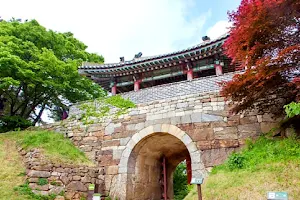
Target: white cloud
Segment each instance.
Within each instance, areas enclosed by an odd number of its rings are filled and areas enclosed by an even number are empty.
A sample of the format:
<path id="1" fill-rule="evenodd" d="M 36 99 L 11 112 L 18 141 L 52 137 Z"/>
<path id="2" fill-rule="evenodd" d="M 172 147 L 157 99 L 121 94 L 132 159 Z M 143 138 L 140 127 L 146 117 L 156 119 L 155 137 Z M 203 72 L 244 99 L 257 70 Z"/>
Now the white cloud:
<path id="1" fill-rule="evenodd" d="M 187 21 L 185 15 L 189 14 L 189 8 L 194 5 L 193 0 L 185 1 L 174 0 L 170 1 L 160 0 L 151 0 L 147 1 L 135 0 L 108 0 L 110 1 L 88 0 L 84 1 L 80 0 L 54 0 L 50 1 L 32 0 L 11 0 L 1 2 L 0 13 L 3 18 L 8 18 L 12 17 L 26 19 L 36 19 L 43 25 L 48 28 L 61 32 L 69 31 L 74 33 L 75 37 L 79 39 L 89 46 L 88 50 L 91 52 L 97 52 L 105 57 L 106 62 L 118 62 L 119 56 L 125 56 L 126 60 L 132 59 L 135 54 L 141 51 L 144 56 L 149 56 L 173 51 L 193 45 L 201 41 L 201 34 L 203 26 L 211 14 L 210 10 L 195 17 Z"/>
<path id="2" fill-rule="evenodd" d="M 219 21 L 212 26 L 213 27 L 208 28 L 207 33 L 206 31 L 207 37 L 208 35 L 211 39 L 215 39 L 224 34 L 228 32 L 229 31 L 229 27 L 233 26 L 232 25 L 232 23 L 224 20 L 220 20 L 222 21 Z"/>

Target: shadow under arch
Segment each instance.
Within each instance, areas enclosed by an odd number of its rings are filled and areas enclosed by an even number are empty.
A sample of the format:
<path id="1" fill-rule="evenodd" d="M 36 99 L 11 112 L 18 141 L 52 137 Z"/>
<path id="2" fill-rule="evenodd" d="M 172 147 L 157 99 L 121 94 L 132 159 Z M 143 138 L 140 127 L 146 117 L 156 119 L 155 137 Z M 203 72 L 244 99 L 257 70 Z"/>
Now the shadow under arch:
<path id="1" fill-rule="evenodd" d="M 206 176 L 206 171 L 201 159 L 201 152 L 192 140 L 189 135 L 176 126 L 168 124 L 158 124 L 156 125 L 149 126 L 134 134 L 126 146 L 121 156 L 118 173 L 123 176 L 122 185 L 123 183 L 123 190 L 119 197 L 121 199 L 160 199 L 161 195 L 160 180 L 160 158 L 163 156 L 167 158 L 168 162 L 167 172 L 168 180 L 168 195 L 170 199 L 173 195 L 173 186 L 172 182 L 173 172 L 179 163 L 189 157 L 191 158 L 192 177 Z"/>

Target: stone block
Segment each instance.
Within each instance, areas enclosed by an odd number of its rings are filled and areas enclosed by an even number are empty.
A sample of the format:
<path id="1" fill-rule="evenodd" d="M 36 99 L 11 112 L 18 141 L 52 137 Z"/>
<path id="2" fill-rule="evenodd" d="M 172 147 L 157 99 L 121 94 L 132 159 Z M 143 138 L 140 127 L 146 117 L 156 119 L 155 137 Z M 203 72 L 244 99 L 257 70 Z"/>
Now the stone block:
<path id="1" fill-rule="evenodd" d="M 278 123 L 274 122 L 263 122 L 261 123 L 260 124 L 261 131 L 262 133 L 266 133 L 268 132 L 272 129 L 274 128 L 278 128 L 279 124 L 278 126 Z"/>
<path id="2" fill-rule="evenodd" d="M 113 159 L 120 159 L 122 155 L 123 149 L 117 149 L 113 150 Z"/>
<path id="3" fill-rule="evenodd" d="M 195 142 L 191 142 L 193 143 L 190 143 L 187 145 L 186 146 L 190 154 L 191 153 L 197 151 L 198 149 Z"/>
<path id="4" fill-rule="evenodd" d="M 212 111 L 213 109 L 213 107 L 211 106 L 205 106 L 207 107 L 203 107 L 203 111 Z"/>
<path id="5" fill-rule="evenodd" d="M 211 141 L 198 141 L 197 143 L 197 147 L 201 150 L 205 150 L 213 148 L 211 146 Z"/>
<path id="6" fill-rule="evenodd" d="M 81 182 L 84 183 L 91 183 L 92 178 L 91 177 L 86 175 L 87 176 L 82 177 Z"/>
<path id="7" fill-rule="evenodd" d="M 34 194 L 46 196 L 49 195 L 49 192 L 47 191 L 36 190 L 32 190 L 32 191 Z"/>
<path id="8" fill-rule="evenodd" d="M 109 125 L 105 127 L 105 135 L 111 135 L 114 131 L 115 127 L 114 129 L 114 124 L 113 123 L 109 123 L 111 124 L 107 124 Z"/>
<path id="9" fill-rule="evenodd" d="M 28 174 L 27 175 L 28 177 L 35 178 L 35 177 L 38 178 L 47 178 L 51 176 L 51 173 L 47 171 L 43 171 L 29 170 Z"/>
<path id="10" fill-rule="evenodd" d="M 72 177 L 72 180 L 76 181 L 80 181 L 81 180 L 81 176 L 76 175 Z"/>
<path id="11" fill-rule="evenodd" d="M 28 179 L 29 183 L 37 183 L 39 180 L 39 178 L 30 178 Z"/>
<path id="12" fill-rule="evenodd" d="M 175 111 L 170 111 L 166 113 L 166 118 L 170 118 L 175 117 Z"/>
<path id="13" fill-rule="evenodd" d="M 242 125 L 247 124 L 251 124 L 259 122 L 257 120 L 257 116 L 246 116 L 240 119 L 240 124 Z"/>
<path id="14" fill-rule="evenodd" d="M 143 122 L 139 123 L 135 125 L 135 130 L 140 130 L 144 128 L 145 127 L 145 123 Z"/>
<path id="15" fill-rule="evenodd" d="M 82 182 L 78 181 L 73 181 L 66 186 L 67 190 L 71 191 L 75 191 L 86 192 L 87 190 L 87 188 Z"/>
<path id="16" fill-rule="evenodd" d="M 43 185 L 39 185 L 35 183 L 29 183 L 29 187 L 32 189 L 41 191 L 45 191 L 49 190 L 49 184 Z"/>
<path id="17" fill-rule="evenodd" d="M 112 140 L 104 141 L 102 143 L 102 147 L 118 146 L 120 146 L 120 140 L 116 139 Z"/>
<path id="18" fill-rule="evenodd" d="M 130 130 L 131 131 L 136 130 L 136 124 L 129 124 L 126 126 L 126 130 Z"/>
<path id="19" fill-rule="evenodd" d="M 202 113 L 198 112 L 200 113 L 195 113 L 191 114 L 191 122 L 193 123 L 202 122 Z"/>
<path id="20" fill-rule="evenodd" d="M 212 128 L 219 127 L 224 127 L 228 126 L 228 123 L 224 122 L 225 121 L 221 122 L 222 121 L 218 122 L 212 122 L 211 125 Z"/>
<path id="21" fill-rule="evenodd" d="M 214 133 L 212 128 L 196 128 L 194 129 L 190 132 L 189 133 L 190 137 L 194 140 L 192 141 L 208 140 L 212 140 L 214 137 Z"/>
<path id="22" fill-rule="evenodd" d="M 201 122 L 205 122 L 216 121 L 223 121 L 223 117 L 214 115 L 206 114 L 207 113 L 202 113 L 201 118 Z"/>
<path id="23" fill-rule="evenodd" d="M 191 119 L 191 115 L 185 115 L 181 117 L 181 123 L 191 123 L 192 122 Z"/>
<path id="24" fill-rule="evenodd" d="M 185 133 L 181 138 L 182 142 L 186 145 L 187 145 L 192 142 L 193 142 L 191 138 Z"/>
<path id="25" fill-rule="evenodd" d="M 202 161 L 206 168 L 207 167 L 211 167 L 222 164 L 227 158 L 230 154 L 232 152 L 236 149 L 234 148 L 216 148 L 218 149 L 205 150 L 202 152 L 201 157 Z"/>
<path id="26" fill-rule="evenodd" d="M 260 124 L 262 121 L 262 115 L 257 115 L 257 119 Z"/>
<path id="27" fill-rule="evenodd" d="M 128 137 L 124 138 L 120 138 L 120 145 L 122 146 L 126 146 L 128 142 L 131 138 L 132 137 Z"/>
<path id="28" fill-rule="evenodd" d="M 214 129 L 214 135 L 215 139 L 238 139 L 237 128 L 235 127 L 217 127 L 215 128 Z"/>
<path id="29" fill-rule="evenodd" d="M 191 161 L 193 163 L 200 163 L 201 161 L 201 156 L 199 152 L 200 151 L 196 151 L 192 153 L 190 153 Z"/>
<path id="30" fill-rule="evenodd" d="M 237 115 L 233 115 L 228 117 L 227 116 L 228 125 L 231 126 L 235 126 L 239 125 L 240 121 L 240 117 Z"/>
<path id="31" fill-rule="evenodd" d="M 62 186 L 57 186 L 53 187 L 53 188 L 49 190 L 49 194 L 53 194 L 57 195 L 64 191 L 64 187 Z M 61 195 L 60 197 L 62 197 Z"/>
<path id="32" fill-rule="evenodd" d="M 162 124 L 161 128 L 161 132 L 167 133 L 171 133 L 169 131 L 170 125 L 168 124 Z"/>
<path id="33" fill-rule="evenodd" d="M 116 166 L 109 166 L 105 168 L 105 170 L 106 174 L 110 175 L 114 175 L 119 173 L 118 172 L 119 167 L 115 165 Z"/>
<path id="34" fill-rule="evenodd" d="M 193 124 L 196 129 L 198 128 L 202 129 L 200 128 L 210 128 L 211 127 L 211 123 L 207 122 L 202 122 L 204 123 L 193 123 Z"/>
<path id="35" fill-rule="evenodd" d="M 181 123 L 181 119 L 180 116 L 174 117 L 176 116 L 170 118 L 170 123 L 173 125 L 180 124 Z"/>
<path id="36" fill-rule="evenodd" d="M 161 132 L 161 126 L 163 125 L 159 124 L 155 124 L 154 126 L 153 124 L 153 130 L 154 134 L 156 132 Z"/>
<path id="37" fill-rule="evenodd" d="M 177 104 L 177 108 L 184 108 L 188 107 L 188 103 L 184 102 L 185 103 L 179 103 Z"/>
<path id="38" fill-rule="evenodd" d="M 261 132 L 259 123 L 253 123 L 255 124 L 251 124 L 239 125 L 238 128 L 239 138 L 245 138 L 252 137 L 260 135 Z"/>
<path id="39" fill-rule="evenodd" d="M 217 148 L 225 148 L 234 147 L 238 147 L 239 145 L 239 141 L 237 140 L 214 140 L 213 142 L 212 140 L 211 146 L 212 144 L 212 149 Z"/>

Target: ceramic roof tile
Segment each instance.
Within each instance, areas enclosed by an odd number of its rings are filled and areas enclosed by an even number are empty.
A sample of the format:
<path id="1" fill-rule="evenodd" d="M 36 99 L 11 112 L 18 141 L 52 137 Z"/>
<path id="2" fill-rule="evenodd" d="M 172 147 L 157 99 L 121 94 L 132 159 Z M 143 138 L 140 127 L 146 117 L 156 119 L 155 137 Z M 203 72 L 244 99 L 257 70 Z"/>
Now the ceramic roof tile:
<path id="1" fill-rule="evenodd" d="M 214 40 L 200 43 L 201 44 L 195 45 L 193 46 L 182 50 L 169 53 L 156 55 L 157 56 L 150 56 L 138 58 L 132 59 L 134 60 L 125 61 L 121 63 L 110 63 L 106 64 L 88 63 L 83 63 L 83 66 L 80 66 L 79 69 L 90 69 L 91 66 L 94 69 L 105 69 L 112 68 L 129 65 L 137 63 L 140 63 L 144 61 L 148 61 L 154 59 L 159 59 L 164 57 L 171 56 L 177 54 L 184 53 L 184 52 L 196 49 L 200 47 L 209 46 L 209 45 L 219 41 L 225 39 L 230 35 L 226 33 L 227 34 L 225 34 Z"/>

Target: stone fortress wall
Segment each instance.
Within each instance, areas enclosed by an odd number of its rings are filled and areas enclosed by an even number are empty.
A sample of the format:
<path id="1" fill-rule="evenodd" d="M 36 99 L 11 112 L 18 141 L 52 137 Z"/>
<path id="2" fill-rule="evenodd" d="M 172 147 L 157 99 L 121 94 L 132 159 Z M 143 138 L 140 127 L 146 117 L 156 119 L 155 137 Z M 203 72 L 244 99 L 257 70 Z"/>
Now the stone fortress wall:
<path id="1" fill-rule="evenodd" d="M 139 180 L 139 185 L 135 185 L 133 181 L 131 190 L 129 190 L 127 185 L 128 181 L 129 168 L 132 152 L 135 152 L 135 156 L 139 157 L 139 152 L 135 151 L 138 145 L 157 133 L 166 133 L 175 137 L 184 144 L 191 157 L 192 165 L 192 176 L 201 174 L 205 176 L 206 172 L 205 168 L 221 164 L 231 152 L 241 147 L 247 138 L 254 138 L 276 126 L 278 119 L 274 119 L 270 114 L 253 112 L 231 115 L 229 111 L 232 102 L 219 95 L 217 88 L 210 87 L 213 91 L 200 92 L 193 93 L 191 88 L 190 92 L 181 93 L 172 90 L 173 83 L 167 91 L 172 91 L 171 98 L 165 98 L 152 101 L 149 97 L 155 88 L 151 89 L 142 90 L 135 93 L 150 93 L 140 96 L 145 97 L 145 103 L 138 103 L 136 108 L 130 109 L 128 113 L 120 116 L 116 119 L 108 118 L 101 122 L 96 122 L 93 124 L 85 125 L 77 119 L 81 112 L 75 105 L 71 110 L 70 116 L 76 116 L 75 119 L 70 119 L 63 122 L 47 125 L 45 128 L 65 134 L 72 142 L 89 156 L 96 163 L 98 167 L 104 170 L 103 189 L 103 193 L 121 199 L 137 199 L 134 195 L 129 197 L 128 191 L 136 191 L 140 185 L 148 185 L 147 180 Z M 124 97 L 128 96 L 136 102 L 142 101 L 138 95 L 134 96 L 127 93 Z M 204 87 L 202 83 L 205 79 L 198 79 L 196 85 L 190 87 L 195 87 L 199 84 Z M 216 79 L 222 81 L 222 76 L 211 78 L 215 84 Z M 163 86 L 156 87 L 156 89 L 164 94 Z M 147 194 L 139 194 L 139 198 L 148 198 Z M 168 144 L 168 141 L 156 141 L 160 144 Z M 193 81 L 176 84 L 186 84 L 193 85 Z M 224 79 L 233 75 L 225 74 Z M 154 100 L 159 97 L 153 95 Z M 187 93 L 192 94 L 183 95 Z"/>

